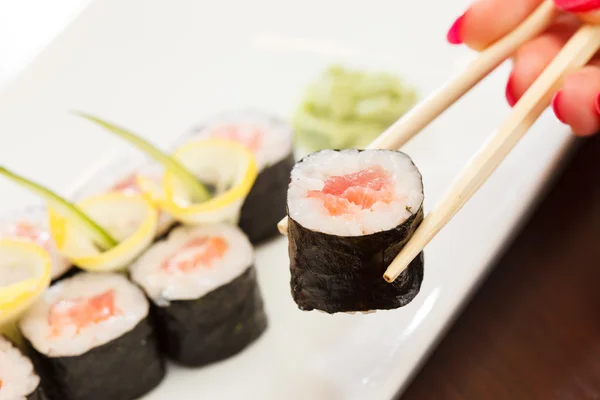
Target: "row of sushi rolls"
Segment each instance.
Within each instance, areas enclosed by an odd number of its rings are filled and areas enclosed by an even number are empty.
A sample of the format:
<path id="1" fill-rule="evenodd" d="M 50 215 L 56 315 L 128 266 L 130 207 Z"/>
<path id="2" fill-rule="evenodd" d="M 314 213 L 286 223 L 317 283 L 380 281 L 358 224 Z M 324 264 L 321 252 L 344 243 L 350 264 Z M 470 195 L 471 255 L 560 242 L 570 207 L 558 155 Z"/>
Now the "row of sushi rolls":
<path id="1" fill-rule="evenodd" d="M 414 97 L 388 76 L 361 75 L 335 67 L 311 88 L 293 123 L 255 109 L 231 110 L 202 120 L 175 140 L 169 149 L 161 149 L 126 128 L 93 115 L 78 112 L 90 130 L 113 134 L 142 155 L 140 163 L 101 170 L 67 198 L 6 167 L 0 167 L 0 175 L 41 198 L 40 206 L 29 206 L 0 218 L 0 400 L 35 399 L 99 399 L 126 400 L 140 398 L 158 386 L 166 376 L 167 360 L 185 367 L 198 368 L 236 356 L 261 337 L 269 325 L 257 276 L 254 248 L 279 236 L 278 221 L 288 216 L 287 227 L 291 296 L 301 311 L 317 310 L 326 313 L 364 313 L 401 308 L 417 297 L 423 278 L 424 259 L 422 254 L 391 284 L 382 279 L 383 272 L 423 220 L 423 186 L 420 172 L 406 153 L 388 150 L 358 150 L 365 144 L 349 141 L 348 126 L 362 126 L 364 133 L 380 131 L 408 107 Z M 298 137 L 310 151 L 300 159 L 295 151 Z M 336 105 L 343 94 L 356 100 L 352 107 Z M 325 91 L 336 98 L 324 99 Z"/>

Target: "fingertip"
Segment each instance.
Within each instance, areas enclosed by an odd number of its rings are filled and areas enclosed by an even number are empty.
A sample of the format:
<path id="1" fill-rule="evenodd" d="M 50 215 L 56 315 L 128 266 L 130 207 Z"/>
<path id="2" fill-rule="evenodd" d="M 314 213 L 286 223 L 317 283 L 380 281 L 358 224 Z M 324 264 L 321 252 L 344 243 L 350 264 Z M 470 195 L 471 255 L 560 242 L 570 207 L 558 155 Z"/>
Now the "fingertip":
<path id="1" fill-rule="evenodd" d="M 588 136 L 600 131 L 600 68 L 588 65 L 582 69 L 572 73 L 566 77 L 563 87 L 557 100 L 553 102 L 553 108 L 558 117 L 571 127 L 573 133 L 579 136 Z"/>
<path id="2" fill-rule="evenodd" d="M 577 25 L 569 24 L 571 25 L 554 26 L 551 30 L 524 44 L 515 54 L 512 59 L 512 70 L 506 85 L 506 98 L 509 105 L 513 106 L 527 90 L 530 86 L 540 75 L 546 67 L 559 52 L 566 42 L 570 34 L 576 30 Z M 554 102 L 562 102 L 562 92 Z"/>
<path id="3" fill-rule="evenodd" d="M 524 20 L 528 17 L 543 0 L 475 0 L 469 7 L 466 12 L 457 19 L 452 25 L 448 33 L 448 41 L 453 44 L 459 44 L 463 43 L 477 51 L 483 50 L 513 30 Z"/>

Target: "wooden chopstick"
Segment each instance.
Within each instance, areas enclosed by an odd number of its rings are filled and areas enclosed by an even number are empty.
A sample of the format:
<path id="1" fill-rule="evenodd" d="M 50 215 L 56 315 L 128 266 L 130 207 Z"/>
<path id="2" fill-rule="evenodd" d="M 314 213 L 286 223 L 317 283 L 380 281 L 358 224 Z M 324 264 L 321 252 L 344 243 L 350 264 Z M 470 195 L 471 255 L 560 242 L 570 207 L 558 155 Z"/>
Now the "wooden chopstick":
<path id="1" fill-rule="evenodd" d="M 552 0 L 546 0 L 522 23 L 510 33 L 480 53 L 476 59 L 462 72 L 435 92 L 392 125 L 367 147 L 371 149 L 398 149 L 428 125 L 490 73 L 513 54 L 521 45 L 545 30 L 559 12 L 554 6 Z M 278 227 L 281 234 L 287 235 L 287 217 L 278 222 Z"/>
<path id="2" fill-rule="evenodd" d="M 573 36 L 554 59 L 517 103 L 509 116 L 496 132 L 491 139 L 475 156 L 465 168 L 450 189 L 438 203 L 431 213 L 427 215 L 415 233 L 387 269 L 383 276 L 386 281 L 393 282 L 407 267 L 410 263 L 462 207 L 481 186 L 513 148 L 531 126 L 535 122 L 550 103 L 553 92 L 558 89 L 565 74 L 584 65 L 593 57 L 600 47 L 600 26 L 583 25 Z"/>
<path id="3" fill-rule="evenodd" d="M 478 83 L 507 59 L 523 44 L 545 30 L 559 12 L 551 0 L 546 0 L 522 23 L 510 33 L 485 50 L 470 64 L 466 70 L 431 95 L 422 103 L 416 106 L 408 113 L 393 124 L 367 147 L 371 149 L 398 149 L 438 117 Z"/>

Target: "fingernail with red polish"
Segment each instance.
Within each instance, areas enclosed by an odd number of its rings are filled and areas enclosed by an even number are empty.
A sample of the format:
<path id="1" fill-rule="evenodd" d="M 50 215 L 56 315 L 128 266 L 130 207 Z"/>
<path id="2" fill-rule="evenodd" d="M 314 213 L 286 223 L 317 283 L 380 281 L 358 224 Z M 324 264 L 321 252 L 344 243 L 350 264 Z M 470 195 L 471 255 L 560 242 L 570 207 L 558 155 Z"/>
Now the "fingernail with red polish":
<path id="1" fill-rule="evenodd" d="M 555 115 L 560 122 L 565 123 L 565 121 L 560 112 L 560 107 L 559 109 L 560 104 L 560 100 L 562 95 L 562 91 L 558 91 L 554 96 L 552 99 L 551 106 Z"/>
<path id="2" fill-rule="evenodd" d="M 516 104 L 517 100 L 515 96 L 514 95 L 512 85 L 513 87 L 513 76 L 511 75 L 508 80 L 507 82 L 505 96 L 506 94 L 506 99 L 511 108 L 512 107 Z"/>
<path id="3" fill-rule="evenodd" d="M 575 13 L 582 13 L 595 11 L 600 9 L 600 0 L 554 0 L 557 7 L 565 11 Z"/>
<path id="4" fill-rule="evenodd" d="M 463 42 L 461 35 L 461 30 L 464 18 L 466 14 L 465 12 L 464 14 L 459 17 L 453 24 L 447 34 L 447 41 L 451 44 L 456 44 L 454 45 L 462 44 Z"/>
<path id="5" fill-rule="evenodd" d="M 600 93 L 599 93 L 596 98 L 595 103 L 595 108 L 598 114 L 600 114 Z"/>

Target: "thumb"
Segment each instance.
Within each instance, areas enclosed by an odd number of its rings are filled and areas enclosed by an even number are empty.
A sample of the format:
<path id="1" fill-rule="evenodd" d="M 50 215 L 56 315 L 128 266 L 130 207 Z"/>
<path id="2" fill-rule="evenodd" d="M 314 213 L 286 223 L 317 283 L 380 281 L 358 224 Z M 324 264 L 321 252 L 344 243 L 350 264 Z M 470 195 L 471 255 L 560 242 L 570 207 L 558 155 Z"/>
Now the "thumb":
<path id="1" fill-rule="evenodd" d="M 585 22 L 595 24 L 600 23 L 600 0 L 554 0 L 557 7 L 564 11 L 572 13 Z"/>

